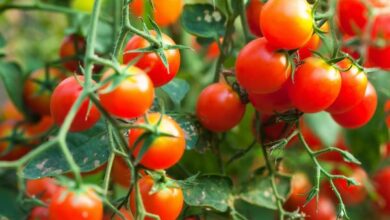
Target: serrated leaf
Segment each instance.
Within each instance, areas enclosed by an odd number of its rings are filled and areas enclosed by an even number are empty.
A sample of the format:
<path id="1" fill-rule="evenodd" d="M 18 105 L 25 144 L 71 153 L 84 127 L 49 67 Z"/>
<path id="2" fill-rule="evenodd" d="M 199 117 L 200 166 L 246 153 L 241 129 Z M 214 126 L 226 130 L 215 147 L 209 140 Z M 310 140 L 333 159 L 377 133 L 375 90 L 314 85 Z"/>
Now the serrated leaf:
<path id="1" fill-rule="evenodd" d="M 170 98 L 175 104 L 179 105 L 180 103 L 187 94 L 190 88 L 189 84 L 185 80 L 175 78 L 177 79 L 174 79 L 170 82 L 162 87 L 162 89 Z"/>
<path id="2" fill-rule="evenodd" d="M 253 205 L 270 209 L 275 210 L 277 209 L 276 200 L 272 187 L 271 182 L 271 177 L 267 177 L 257 176 L 248 183 L 241 192 L 238 196 L 241 199 Z M 290 187 L 291 177 L 281 177 L 276 180 L 277 181 L 276 185 L 279 195 L 286 199 L 290 192 Z"/>
<path id="3" fill-rule="evenodd" d="M 224 14 L 217 8 L 210 4 L 185 4 L 181 18 L 181 23 L 184 29 L 188 32 L 194 35 L 207 38 L 214 38 L 217 36 L 222 36 L 225 31 L 225 26 L 226 18 Z"/>
<path id="4" fill-rule="evenodd" d="M 230 178 L 225 176 L 213 175 L 206 175 L 198 177 L 196 183 L 189 185 L 184 185 L 182 186 L 184 193 L 184 199 L 186 203 L 191 206 L 208 207 L 222 212 L 226 211 L 229 207 L 227 203 L 232 191 L 232 182 Z"/>
<path id="5" fill-rule="evenodd" d="M 321 113 L 311 114 L 305 114 L 305 121 L 312 130 L 325 146 L 334 146 L 337 141 L 337 139 L 341 130 L 341 127 L 335 122 L 334 121 L 328 113 L 324 112 L 319 112 Z"/>
<path id="6" fill-rule="evenodd" d="M 67 144 L 76 162 L 80 167 L 83 172 L 90 171 L 102 165 L 107 161 L 109 154 L 109 146 L 107 136 L 106 137 L 107 132 L 103 123 L 100 122 L 88 131 L 77 133 L 69 133 L 67 137 Z M 54 146 L 29 162 L 23 169 L 23 176 L 28 179 L 33 179 L 61 174 L 68 172 L 70 169 L 66 160 L 59 146 Z"/>

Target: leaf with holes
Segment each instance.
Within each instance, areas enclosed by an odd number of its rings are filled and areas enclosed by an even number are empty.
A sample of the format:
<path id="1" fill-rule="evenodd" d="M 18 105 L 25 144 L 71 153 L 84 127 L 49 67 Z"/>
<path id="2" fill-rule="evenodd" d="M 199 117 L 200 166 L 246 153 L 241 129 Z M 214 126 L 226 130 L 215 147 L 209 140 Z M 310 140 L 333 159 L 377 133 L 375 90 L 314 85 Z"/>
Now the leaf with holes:
<path id="1" fill-rule="evenodd" d="M 228 206 L 227 202 L 232 192 L 232 182 L 230 178 L 224 176 L 214 175 L 205 175 L 197 178 L 193 184 L 188 185 L 184 184 L 182 186 L 184 193 L 184 199 L 187 204 L 191 206 L 206 207 L 212 208 L 219 211 L 223 212 L 227 210 Z"/>
<path id="2" fill-rule="evenodd" d="M 174 79 L 166 85 L 163 86 L 162 89 L 170 98 L 175 104 L 179 105 L 188 92 L 190 88 L 189 84 L 185 80 L 181 79 Z"/>
<path id="3" fill-rule="evenodd" d="M 277 209 L 276 200 L 273 191 L 271 183 L 271 177 L 266 177 L 258 176 L 251 180 L 245 187 L 238 196 L 238 197 L 246 202 L 260 207 L 264 207 L 270 209 L 275 210 Z M 289 195 L 290 191 L 290 187 L 291 177 L 281 177 L 276 179 L 276 187 L 280 196 L 285 198 Z"/>
<path id="4" fill-rule="evenodd" d="M 225 30 L 225 26 L 226 18 L 224 14 L 216 7 L 210 4 L 185 4 L 183 12 L 181 18 L 181 23 L 184 29 L 188 32 L 194 35 L 207 38 L 215 38 L 224 34 Z"/>
<path id="5" fill-rule="evenodd" d="M 104 123 L 100 122 L 97 125 L 85 132 L 79 133 L 69 133 L 67 137 L 67 142 L 69 149 L 75 160 L 83 172 L 91 171 L 105 163 L 107 161 L 109 154 L 108 140 L 106 135 L 107 133 Z M 25 178 L 32 179 L 40 178 L 46 176 L 51 176 L 61 174 L 70 171 L 69 166 L 59 146 L 55 146 L 53 147 L 29 162 L 24 169 L 23 172 Z"/>

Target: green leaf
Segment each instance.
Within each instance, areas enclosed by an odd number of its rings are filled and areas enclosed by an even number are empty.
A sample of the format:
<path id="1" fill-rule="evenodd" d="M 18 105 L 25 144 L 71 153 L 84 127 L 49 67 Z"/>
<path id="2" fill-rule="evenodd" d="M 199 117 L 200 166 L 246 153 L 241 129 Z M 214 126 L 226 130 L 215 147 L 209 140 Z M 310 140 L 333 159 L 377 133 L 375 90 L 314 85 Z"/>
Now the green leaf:
<path id="1" fill-rule="evenodd" d="M 238 196 L 241 199 L 253 205 L 270 209 L 275 210 L 277 209 L 276 200 L 273 191 L 271 183 L 271 177 L 267 177 L 257 176 L 248 183 L 241 192 Z M 290 187 L 291 177 L 281 177 L 276 180 L 276 185 L 278 192 L 281 197 L 285 198 L 289 195 L 290 191 Z"/>
<path id="2" fill-rule="evenodd" d="M 195 116 L 190 114 L 184 114 L 168 113 L 168 115 L 169 115 L 176 120 L 184 131 L 186 136 L 186 146 L 187 150 L 196 150 L 199 152 L 203 153 L 208 149 L 210 148 L 211 144 L 211 134 L 202 127 Z"/>
<path id="3" fill-rule="evenodd" d="M 225 31 L 225 26 L 226 18 L 224 14 L 217 8 L 210 4 L 185 4 L 183 12 L 181 18 L 181 23 L 184 29 L 188 32 L 194 35 L 207 38 L 214 38 L 217 36 L 222 36 Z"/>
<path id="4" fill-rule="evenodd" d="M 234 204 L 234 206 L 237 212 L 242 215 L 246 217 L 246 219 L 251 220 L 258 219 L 262 219 L 266 220 L 271 219 L 275 219 L 275 212 L 272 210 L 257 206 L 239 199 L 237 199 Z"/>
<path id="5" fill-rule="evenodd" d="M 23 98 L 23 86 L 24 80 L 23 73 L 20 66 L 17 64 L 13 62 L 0 62 L 0 77 L 7 92 L 9 97 L 15 106 L 18 110 L 26 115 L 27 111 L 24 105 Z"/>
<path id="6" fill-rule="evenodd" d="M 100 122 L 88 131 L 77 133 L 70 133 L 67 137 L 67 144 L 76 162 L 80 167 L 83 172 L 91 171 L 105 163 L 107 161 L 109 154 L 109 147 L 107 136 L 106 137 L 107 132 L 104 123 Z M 23 171 L 24 177 L 30 179 L 40 178 L 46 176 L 52 176 L 62 174 L 70 171 L 68 164 L 59 146 L 55 146 L 32 160 L 27 164 Z"/>
<path id="7" fill-rule="evenodd" d="M 182 186 L 184 193 L 184 201 L 190 206 L 209 207 L 222 212 L 226 211 L 228 208 L 227 202 L 231 194 L 232 190 L 232 182 L 230 178 L 224 176 L 214 175 L 207 175 L 198 177 L 194 184 Z"/>
<path id="8" fill-rule="evenodd" d="M 176 78 L 174 79 L 166 85 L 162 87 L 162 89 L 170 98 L 175 104 L 179 105 L 188 92 L 190 88 L 189 84 L 185 80 Z"/>
<path id="9" fill-rule="evenodd" d="M 3 35 L 1 33 L 0 36 L 0 48 L 2 48 L 6 46 L 6 41 Z"/>
<path id="10" fill-rule="evenodd" d="M 311 114 L 305 114 L 305 121 L 308 125 L 313 131 L 320 139 L 322 143 L 326 146 L 334 146 L 338 139 L 340 134 L 341 128 L 331 117 L 328 113 L 324 112 L 319 112 L 321 113 Z"/>
<path id="11" fill-rule="evenodd" d="M 18 200 L 17 201 L 18 196 L 17 192 L 9 189 L 10 188 L 0 188 L 0 219 L 4 219 L 3 217 L 10 220 L 15 219 L 25 219 L 23 212 L 20 208 Z"/>

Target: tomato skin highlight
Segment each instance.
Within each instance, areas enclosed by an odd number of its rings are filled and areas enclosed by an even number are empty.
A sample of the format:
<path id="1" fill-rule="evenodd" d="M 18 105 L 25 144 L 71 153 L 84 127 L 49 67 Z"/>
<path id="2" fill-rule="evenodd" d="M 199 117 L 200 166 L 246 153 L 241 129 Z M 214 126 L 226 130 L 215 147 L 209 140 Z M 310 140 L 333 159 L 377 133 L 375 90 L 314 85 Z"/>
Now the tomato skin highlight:
<path id="1" fill-rule="evenodd" d="M 62 81 L 55 89 L 52 95 L 50 105 L 51 110 L 51 114 L 54 120 L 57 125 L 61 125 L 65 119 L 69 111 L 76 100 L 81 93 L 83 89 L 79 82 L 84 82 L 84 76 L 77 76 L 77 80 L 72 76 Z M 88 117 L 87 116 L 89 105 L 89 99 L 85 99 L 78 110 L 76 115 L 70 127 L 70 131 L 75 132 L 83 131 L 88 129 L 95 125 L 100 118 L 100 114 L 96 106 L 92 105 L 89 112 Z"/>
<path id="2" fill-rule="evenodd" d="M 155 87 L 159 87 L 168 83 L 175 77 L 179 70 L 180 66 L 180 53 L 178 49 L 172 50 L 164 50 L 169 65 L 169 69 L 166 68 L 163 63 L 159 56 L 157 56 L 155 52 L 143 53 L 126 53 L 127 51 L 134 50 L 150 46 L 150 43 L 146 40 L 139 36 L 135 35 L 130 39 L 125 48 L 123 56 L 123 60 L 124 64 L 128 64 L 130 62 L 135 59 L 140 59 L 134 65 L 139 68 L 145 71 L 148 75 L 152 81 Z M 163 40 L 164 44 L 171 45 L 175 45 L 175 42 L 167 35 L 163 34 Z M 152 36 L 156 36 L 156 31 L 151 31 Z"/>
<path id="3" fill-rule="evenodd" d="M 161 220 L 170 220 L 177 219 L 181 212 L 183 206 L 184 200 L 183 193 L 181 188 L 177 188 L 169 187 L 162 189 L 150 195 L 152 188 L 155 183 L 153 179 L 149 176 L 143 176 L 138 182 L 139 190 L 142 198 L 143 204 L 147 212 L 154 214 L 159 216 Z M 132 213 L 136 213 L 136 194 L 133 188 L 130 198 L 130 205 Z M 146 216 L 145 220 L 151 220 L 152 218 Z"/>
<path id="4" fill-rule="evenodd" d="M 283 84 L 287 81 L 291 73 L 291 68 L 286 55 L 282 53 L 276 52 L 276 48 L 270 45 L 265 38 L 259 38 L 248 43 L 245 47 L 241 49 L 236 62 L 236 72 L 237 80 L 241 86 L 245 88 L 250 93 L 265 94 L 275 92 L 281 88 Z"/>
<path id="5" fill-rule="evenodd" d="M 99 90 L 100 92 L 99 96 L 101 103 L 108 112 L 113 115 L 117 117 L 130 119 L 132 118 L 139 117 L 146 113 L 148 109 L 152 106 L 154 98 L 154 89 L 153 84 L 149 77 L 140 69 L 136 67 L 132 66 L 127 69 L 126 73 L 127 77 L 116 86 L 114 90 L 107 92 L 103 91 L 108 87 L 109 89 L 112 82 L 108 83 Z M 101 80 L 103 81 L 115 74 L 113 70 L 108 70 L 103 76 Z"/>
<path id="6" fill-rule="evenodd" d="M 184 131 L 177 122 L 167 115 L 163 115 L 162 120 L 157 129 L 161 132 L 167 133 L 175 137 L 157 137 L 151 144 L 149 148 L 142 158 L 140 163 L 144 166 L 150 169 L 167 169 L 172 166 L 176 164 L 181 158 L 184 152 L 186 144 L 185 135 Z M 140 128 L 136 129 L 131 129 L 129 136 L 129 147 L 134 149 L 133 154 L 136 158 L 141 148 L 144 141 L 139 142 L 135 147 L 134 145 L 139 137 L 144 134 L 145 130 Z M 156 125 L 162 115 L 159 113 L 152 113 L 147 115 L 149 123 L 152 125 Z M 139 118 L 136 122 L 136 124 L 141 124 L 145 123 L 145 118 Z"/>
<path id="7" fill-rule="evenodd" d="M 49 220 L 60 220 L 64 219 L 81 220 L 101 220 L 103 217 L 103 205 L 102 201 L 98 196 L 91 188 L 87 188 L 80 192 L 71 191 L 65 188 L 60 188 L 53 197 L 51 202 L 49 206 Z"/>
<path id="8" fill-rule="evenodd" d="M 264 4 L 260 1 L 258 0 L 250 0 L 250 1 L 246 9 L 246 14 L 249 28 L 252 33 L 253 34 L 261 38 L 262 34 L 260 27 L 260 15 L 263 5 Z"/>
<path id="9" fill-rule="evenodd" d="M 339 63 L 339 67 L 343 69 L 348 69 L 347 71 L 341 72 L 341 80 L 342 80 L 340 93 L 334 103 L 328 108 L 325 110 L 331 113 L 342 113 L 347 111 L 358 105 L 363 98 L 367 87 L 368 81 L 366 74 L 362 71 L 358 69 L 355 65 L 351 64 L 349 60 L 344 60 Z"/>
<path id="10" fill-rule="evenodd" d="M 289 50 L 300 48 L 304 46 L 310 39 L 313 33 L 313 20 L 311 7 L 306 0 L 269 0 L 263 7 L 260 17 L 260 24 L 262 32 L 266 39 L 277 48 Z"/>
<path id="11" fill-rule="evenodd" d="M 196 114 L 201 124 L 206 128 L 214 132 L 221 132 L 229 130 L 237 125 L 241 120 L 245 112 L 246 106 L 242 103 L 238 94 L 228 85 L 224 83 L 214 83 L 205 88 L 201 93 L 198 98 L 196 106 Z"/>
<path id="12" fill-rule="evenodd" d="M 26 194 L 30 197 L 34 197 L 40 199 L 45 202 L 49 203 L 53 196 L 60 188 L 61 187 L 56 184 L 55 180 L 48 177 L 43 178 L 31 180 L 27 180 L 26 185 Z"/>
<path id="13" fill-rule="evenodd" d="M 23 99 L 27 107 L 34 113 L 41 115 L 41 116 L 50 115 L 50 100 L 52 92 L 54 88 L 41 88 L 45 86 L 34 82 L 34 80 L 45 81 L 46 74 L 44 69 L 39 69 L 34 71 L 25 82 L 23 90 Z M 50 82 L 52 82 L 55 87 L 59 82 L 65 79 L 65 75 L 59 70 L 55 68 L 50 68 L 47 73 L 49 78 Z"/>
<path id="14" fill-rule="evenodd" d="M 339 114 L 331 114 L 332 118 L 340 125 L 343 127 L 353 129 L 361 127 L 368 123 L 374 115 L 377 105 L 377 94 L 375 89 L 370 82 L 368 84 L 365 93 L 365 95 L 358 105 L 357 105 L 350 110 Z"/>
<path id="15" fill-rule="evenodd" d="M 302 65 L 298 66 L 293 80 L 288 80 L 288 90 L 291 101 L 296 108 L 305 113 L 313 113 L 322 111 L 329 107 L 336 100 L 341 88 L 341 77 L 339 71 L 334 68 L 321 59 L 319 58 L 310 57 L 304 60 Z"/>

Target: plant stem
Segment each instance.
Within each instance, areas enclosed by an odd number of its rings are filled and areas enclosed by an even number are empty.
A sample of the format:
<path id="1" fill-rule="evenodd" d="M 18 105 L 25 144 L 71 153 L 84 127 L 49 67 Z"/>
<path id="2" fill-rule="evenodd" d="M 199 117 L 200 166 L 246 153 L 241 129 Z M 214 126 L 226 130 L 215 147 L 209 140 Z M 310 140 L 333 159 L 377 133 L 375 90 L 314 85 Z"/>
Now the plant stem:
<path id="1" fill-rule="evenodd" d="M 246 15 L 245 6 L 245 0 L 237 0 L 239 1 L 240 13 L 240 19 L 243 30 L 245 40 L 248 44 L 249 41 L 251 41 L 251 35 L 249 31 L 247 19 Z"/>

